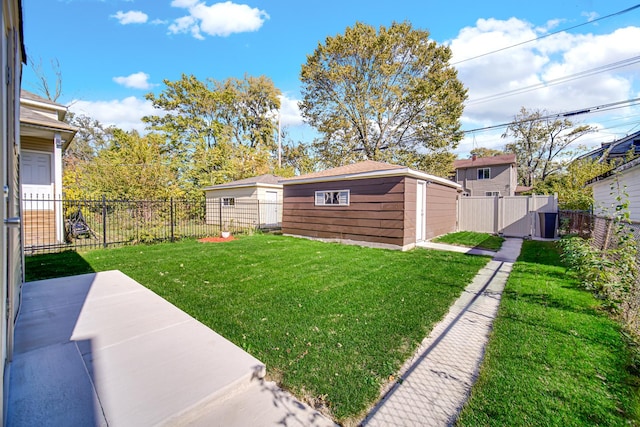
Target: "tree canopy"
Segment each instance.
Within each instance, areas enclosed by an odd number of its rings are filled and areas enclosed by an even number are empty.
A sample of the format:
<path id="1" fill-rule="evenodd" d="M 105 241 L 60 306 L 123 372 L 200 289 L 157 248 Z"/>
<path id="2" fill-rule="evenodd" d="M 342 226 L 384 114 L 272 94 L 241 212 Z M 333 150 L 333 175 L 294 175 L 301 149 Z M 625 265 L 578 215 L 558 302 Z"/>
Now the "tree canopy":
<path id="1" fill-rule="evenodd" d="M 338 166 L 357 160 L 367 159 L 400 163 L 414 167 L 430 167 L 429 172 L 447 176 L 453 157 L 447 153 L 456 146 L 462 137 L 459 123 L 467 93 L 457 76 L 457 72 L 449 63 L 451 52 L 449 48 L 429 39 L 429 31 L 413 29 L 410 23 L 404 22 L 377 29 L 363 23 L 347 28 L 344 34 L 329 37 L 309 56 L 301 71 L 302 93 L 301 110 L 303 117 L 323 135 L 313 145 L 326 166 Z M 433 155 L 448 160 L 448 165 L 428 158 Z"/>
<path id="2" fill-rule="evenodd" d="M 202 81 L 191 75 L 183 75 L 179 81 L 164 81 L 165 89 L 158 95 L 149 92 L 146 96 L 160 112 L 143 118 L 151 131 L 158 133 L 165 138 L 161 149 L 174 160 L 173 166 L 187 193 L 208 185 L 226 182 L 268 172 L 274 168 L 274 158 L 277 150 L 275 112 L 280 106 L 279 91 L 268 78 L 247 76 L 243 79 L 230 78 L 223 81 L 209 79 Z"/>
<path id="3" fill-rule="evenodd" d="M 561 155 L 575 140 L 594 130 L 589 126 L 583 125 L 577 126 L 571 121 L 565 118 L 551 118 L 545 110 L 528 110 L 523 106 L 503 135 L 503 138 L 514 137 L 513 142 L 506 144 L 505 151 L 516 154 L 518 165 L 518 173 L 519 183 L 526 186 L 533 186 L 538 182 L 543 181 L 549 176 L 561 170 L 562 166 Z"/>
<path id="4" fill-rule="evenodd" d="M 610 162 L 600 162 L 586 158 L 587 159 L 579 159 L 569 162 L 560 173 L 554 174 L 549 176 L 543 181 L 537 182 L 532 191 L 537 194 L 551 194 L 558 193 L 558 198 L 559 208 L 563 210 L 590 210 L 594 201 L 592 187 L 585 185 L 588 181 L 610 170 L 615 166 Z"/>

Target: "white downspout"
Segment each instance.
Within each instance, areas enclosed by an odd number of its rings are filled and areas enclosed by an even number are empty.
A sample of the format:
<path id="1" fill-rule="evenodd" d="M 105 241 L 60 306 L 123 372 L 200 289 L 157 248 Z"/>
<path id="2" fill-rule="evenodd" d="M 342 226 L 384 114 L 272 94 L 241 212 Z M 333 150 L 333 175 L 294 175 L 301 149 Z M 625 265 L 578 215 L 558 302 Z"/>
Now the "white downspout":
<path id="1" fill-rule="evenodd" d="M 54 189 L 52 197 L 54 201 L 56 238 L 57 242 L 63 242 L 64 238 L 62 201 L 62 155 L 63 141 L 60 133 L 55 133 L 54 138 Z"/>

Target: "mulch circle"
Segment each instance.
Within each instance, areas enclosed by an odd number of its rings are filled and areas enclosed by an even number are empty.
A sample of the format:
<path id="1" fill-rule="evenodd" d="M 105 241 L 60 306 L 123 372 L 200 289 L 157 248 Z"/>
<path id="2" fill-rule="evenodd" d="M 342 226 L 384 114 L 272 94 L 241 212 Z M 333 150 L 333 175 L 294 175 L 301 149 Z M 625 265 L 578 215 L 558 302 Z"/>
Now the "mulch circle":
<path id="1" fill-rule="evenodd" d="M 232 236 L 227 237 L 229 238 L 225 238 L 218 236 L 216 237 L 210 237 L 202 238 L 198 240 L 199 242 L 208 243 L 217 243 L 231 241 L 236 239 Z"/>

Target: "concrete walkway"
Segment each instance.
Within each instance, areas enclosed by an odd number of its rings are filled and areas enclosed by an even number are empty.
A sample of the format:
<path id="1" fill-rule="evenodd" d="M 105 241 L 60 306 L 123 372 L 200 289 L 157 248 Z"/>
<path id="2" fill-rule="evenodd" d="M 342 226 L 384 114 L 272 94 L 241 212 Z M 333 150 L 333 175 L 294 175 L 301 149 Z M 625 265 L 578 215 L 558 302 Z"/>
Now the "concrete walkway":
<path id="1" fill-rule="evenodd" d="M 444 320 L 439 323 L 422 343 L 414 355 L 402 368 L 400 378 L 362 423 L 366 426 L 448 426 L 454 423 L 460 410 L 468 396 L 477 374 L 505 284 L 514 263 L 519 255 L 523 239 L 508 238 L 490 262 L 482 269 L 451 308 Z M 462 251 L 459 247 L 438 244 L 438 249 Z"/>

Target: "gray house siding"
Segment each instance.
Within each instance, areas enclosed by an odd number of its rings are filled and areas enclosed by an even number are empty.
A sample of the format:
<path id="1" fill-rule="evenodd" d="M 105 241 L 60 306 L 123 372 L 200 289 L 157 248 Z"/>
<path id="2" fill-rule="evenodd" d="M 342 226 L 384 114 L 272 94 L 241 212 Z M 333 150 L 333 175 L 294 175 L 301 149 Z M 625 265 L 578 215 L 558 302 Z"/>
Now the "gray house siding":
<path id="1" fill-rule="evenodd" d="M 517 182 L 517 177 L 513 166 L 509 164 L 503 164 L 501 165 L 495 165 L 457 169 L 456 174 L 456 182 L 463 187 L 463 192 L 471 196 L 486 196 L 490 192 L 499 192 L 499 195 L 506 196 L 510 196 L 514 195 Z M 489 178 L 479 179 L 479 169 L 489 169 Z"/>

